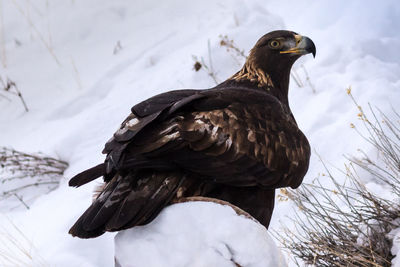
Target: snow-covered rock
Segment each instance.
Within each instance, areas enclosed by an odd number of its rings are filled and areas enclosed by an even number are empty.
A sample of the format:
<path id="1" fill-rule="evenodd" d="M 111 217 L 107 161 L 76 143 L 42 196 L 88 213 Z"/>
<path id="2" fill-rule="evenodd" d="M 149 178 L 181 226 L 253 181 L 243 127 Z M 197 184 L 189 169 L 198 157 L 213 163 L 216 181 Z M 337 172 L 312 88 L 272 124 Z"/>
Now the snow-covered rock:
<path id="1" fill-rule="evenodd" d="M 172 205 L 164 209 L 156 219 L 150 224 L 119 232 L 115 237 L 115 259 L 121 267 L 182 267 L 186 266 L 199 267 L 217 266 L 222 267 L 283 267 L 287 265 L 282 254 L 265 227 L 253 220 L 242 215 L 238 215 L 231 207 L 209 202 L 186 202 Z"/>

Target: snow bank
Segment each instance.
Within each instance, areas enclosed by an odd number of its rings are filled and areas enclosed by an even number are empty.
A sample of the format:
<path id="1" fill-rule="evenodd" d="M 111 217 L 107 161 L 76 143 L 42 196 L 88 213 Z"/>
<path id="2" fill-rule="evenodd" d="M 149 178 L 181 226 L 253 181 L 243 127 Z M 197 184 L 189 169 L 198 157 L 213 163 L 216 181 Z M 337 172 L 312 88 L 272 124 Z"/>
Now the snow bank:
<path id="1" fill-rule="evenodd" d="M 236 263 L 243 267 L 280 267 L 287 266 L 283 256 L 264 226 L 253 220 L 236 214 L 231 207 L 208 202 L 193 202 L 176 204 L 165 208 L 153 222 L 145 226 L 132 228 L 118 233 L 115 238 L 115 258 L 121 267 L 181 267 L 185 266 L 200 267 L 212 266 L 227 267 L 234 267 Z"/>

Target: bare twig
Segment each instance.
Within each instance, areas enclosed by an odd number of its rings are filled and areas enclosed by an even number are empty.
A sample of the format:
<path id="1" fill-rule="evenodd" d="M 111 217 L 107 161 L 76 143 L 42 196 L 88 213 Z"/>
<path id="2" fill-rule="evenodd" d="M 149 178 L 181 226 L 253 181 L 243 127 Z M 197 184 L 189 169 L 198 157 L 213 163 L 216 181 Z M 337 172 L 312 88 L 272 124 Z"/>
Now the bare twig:
<path id="1" fill-rule="evenodd" d="M 57 185 L 58 187 L 59 181 L 51 181 L 45 182 L 47 181 L 40 181 L 42 182 L 37 182 L 29 184 L 22 186 L 20 186 L 11 190 L 3 191 L 2 194 L 4 196 L 8 196 L 15 195 L 17 191 L 18 192 L 24 189 L 31 187 L 35 187 L 45 185 Z"/>
<path id="2" fill-rule="evenodd" d="M 207 73 L 213 80 L 215 84 L 219 84 L 219 78 L 218 78 L 216 73 L 217 73 L 214 69 L 212 59 L 210 43 L 210 40 L 208 40 L 208 64 L 206 63 L 202 57 L 198 60 L 197 56 L 193 56 L 193 59 L 195 62 L 194 66 L 193 66 L 196 71 L 198 71 L 203 68 Z M 246 56 L 244 50 L 239 49 L 236 45 L 233 40 L 229 39 L 226 35 L 224 36 L 220 35 L 220 46 L 222 47 L 226 47 L 226 48 L 228 52 L 233 51 L 234 53 L 235 54 L 231 54 L 234 60 L 240 65 L 243 63 L 242 61 L 246 59 Z"/>
<path id="3" fill-rule="evenodd" d="M 26 112 L 30 111 L 29 110 L 23 97 L 15 82 L 7 78 L 7 82 L 3 82 L 5 81 L 0 77 L 0 81 L 3 87 L 3 90 L 8 93 L 13 94 L 19 97 L 24 107 Z"/>
<path id="4" fill-rule="evenodd" d="M 71 63 L 74 71 L 77 84 L 79 89 L 83 89 L 82 84 L 79 72 L 77 68 L 74 60 L 72 56 L 71 57 Z"/>
<path id="5" fill-rule="evenodd" d="M 304 85 L 301 80 L 296 70 L 293 69 L 291 72 L 291 76 L 292 78 L 295 82 L 299 88 L 305 87 L 304 86 Z"/>
<path id="6" fill-rule="evenodd" d="M 241 49 L 236 45 L 232 39 L 228 39 L 230 38 L 226 35 L 222 36 L 221 34 L 220 37 L 220 46 L 222 47 L 226 47 L 227 52 L 228 52 L 240 67 L 247 58 L 245 50 Z"/>
<path id="7" fill-rule="evenodd" d="M 217 76 L 213 70 L 205 63 L 203 58 L 200 58 L 200 61 L 196 56 L 192 56 L 194 61 L 195 61 L 194 68 L 197 71 L 201 69 L 204 69 L 207 73 L 213 80 L 217 85 L 219 82 Z"/>
<path id="8" fill-rule="evenodd" d="M 237 46 L 232 39 L 229 39 L 227 35 L 220 35 L 220 46 L 222 47 L 226 47 L 228 52 L 229 51 L 232 50 L 236 52 L 236 54 L 244 59 L 248 58 L 247 57 L 244 50 L 237 47 Z"/>
<path id="9" fill-rule="evenodd" d="M 1 61 L 4 68 L 8 67 L 7 66 L 6 50 L 5 45 L 5 32 L 4 19 L 3 8 L 3 4 L 2 0 L 0 0 L 0 35 L 1 53 Z"/>
<path id="10" fill-rule="evenodd" d="M 210 75 L 214 80 L 217 84 L 219 83 L 217 78 L 216 78 L 213 66 L 211 53 L 210 40 L 208 40 L 208 54 L 209 58 L 210 70 Z"/>
<path id="11" fill-rule="evenodd" d="M 25 201 L 23 201 L 22 197 L 18 196 L 17 192 L 16 194 L 15 192 L 14 195 L 29 211 L 30 208 Z"/>
<path id="12" fill-rule="evenodd" d="M 304 65 L 302 64 L 301 66 L 305 74 L 306 78 L 306 80 L 312 90 L 312 91 L 315 95 L 316 91 L 315 87 L 311 81 L 311 80 L 307 71 Z"/>

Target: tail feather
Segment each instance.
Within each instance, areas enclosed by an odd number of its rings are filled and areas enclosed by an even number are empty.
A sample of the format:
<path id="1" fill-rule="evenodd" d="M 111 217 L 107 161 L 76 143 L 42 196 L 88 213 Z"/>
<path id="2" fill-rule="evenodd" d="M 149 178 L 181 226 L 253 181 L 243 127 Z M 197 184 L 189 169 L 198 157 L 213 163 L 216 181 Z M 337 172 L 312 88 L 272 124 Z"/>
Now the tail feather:
<path id="1" fill-rule="evenodd" d="M 90 238 L 98 236 L 102 234 L 106 231 L 116 231 L 147 223 L 151 221 L 170 200 L 175 194 L 184 179 L 180 173 L 176 172 L 168 172 L 170 173 L 158 172 L 143 171 L 139 172 L 133 172 L 124 176 L 116 175 L 107 185 L 103 191 L 93 203 L 77 221 L 69 231 L 70 234 L 83 238 Z"/>
<path id="2" fill-rule="evenodd" d="M 116 188 L 119 185 L 120 179 L 117 178 L 120 176 L 115 176 L 107 185 L 92 204 L 79 218 L 71 228 L 68 232 L 73 236 L 77 236 L 81 238 L 89 238 L 96 237 L 101 235 L 105 232 L 104 227 L 92 228 L 89 227 L 94 218 L 98 215 L 100 210 L 101 210 Z"/>
<path id="3" fill-rule="evenodd" d="M 103 163 L 98 165 L 84 171 L 76 175 L 72 178 L 71 178 L 69 182 L 69 186 L 78 187 L 91 181 L 105 174 L 105 164 Z"/>
<path id="4" fill-rule="evenodd" d="M 185 179 L 180 173 L 178 174 L 176 173 L 162 174 L 153 173 L 151 179 L 153 184 L 149 191 L 150 193 L 146 198 L 142 198 L 142 203 L 140 209 L 134 210 L 131 208 L 137 200 L 133 193 L 130 198 L 121 206 L 121 214 L 128 214 L 123 221 L 120 216 L 115 216 L 117 222 L 121 222 L 114 226 L 110 223 L 109 225 L 120 229 L 125 229 L 130 228 L 136 225 L 141 225 L 146 224 L 153 220 L 164 207 L 169 204 L 170 200 L 174 197 L 177 190 Z"/>
<path id="5" fill-rule="evenodd" d="M 112 180 L 105 189 L 92 204 L 84 214 L 82 215 L 84 228 L 88 231 L 92 231 L 99 228 L 103 227 L 108 221 L 110 217 L 112 217 L 121 201 L 129 194 L 130 190 L 130 185 L 129 181 L 125 181 L 124 176 L 116 175 Z"/>

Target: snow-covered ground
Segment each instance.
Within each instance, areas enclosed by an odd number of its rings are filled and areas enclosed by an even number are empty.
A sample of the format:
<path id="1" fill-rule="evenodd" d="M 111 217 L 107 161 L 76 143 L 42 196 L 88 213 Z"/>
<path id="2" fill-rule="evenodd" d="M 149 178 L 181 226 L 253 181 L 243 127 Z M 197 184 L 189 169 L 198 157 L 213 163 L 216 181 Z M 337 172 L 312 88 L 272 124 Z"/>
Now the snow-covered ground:
<path id="1" fill-rule="evenodd" d="M 154 221 L 147 225 L 122 231 L 115 236 L 115 251 L 116 259 L 120 266 L 127 267 L 145 266 L 150 267 L 164 267 L 177 266 L 206 267 L 210 266 L 227 267 L 241 266 L 264 267 L 268 266 L 275 267 L 283 267 L 287 266 L 282 254 L 276 246 L 272 238 L 261 224 L 243 216 L 238 216 L 231 207 L 219 205 L 215 203 L 199 202 L 174 204 L 166 208 Z M 165 246 L 160 250 L 160 243 Z"/>
<path id="2" fill-rule="evenodd" d="M 106 234 L 99 238 L 90 240 L 75 239 L 67 234 L 68 229 L 89 204 L 95 182 L 75 190 L 67 186 L 68 178 L 80 171 L 102 161 L 102 147 L 134 104 L 160 92 L 181 88 L 207 88 L 215 84 L 205 71 L 194 72 L 193 55 L 209 63 L 208 43 L 214 69 L 221 81 L 237 71 L 240 65 L 232 54 L 219 45 L 220 35 L 226 35 L 247 52 L 260 36 L 272 30 L 289 29 L 311 38 L 317 46 L 316 60 L 307 55 L 293 67 L 304 87 L 291 82 L 290 105 L 298 123 L 307 136 L 314 150 L 309 171 L 305 179 L 309 183 L 323 171 L 317 153 L 327 162 L 339 167 L 344 163 L 343 154 L 355 154 L 358 148 L 369 150 L 350 126 L 350 122 L 359 125 L 357 115 L 358 111 L 346 93 L 346 88 L 351 85 L 353 94 L 360 104 L 366 106 L 369 101 L 385 112 L 400 104 L 400 34 L 400 5 L 395 1 L 342 1 L 222 0 L 187 1 L 181 0 L 157 1 L 39 0 L 1 0 L 0 36 L 1 78 L 8 77 L 16 83 L 28 106 L 30 112 L 25 112 L 18 98 L 1 91 L 10 101 L 0 96 L 0 146 L 9 146 L 25 152 L 40 151 L 69 162 L 70 166 L 65 173 L 65 178 L 58 189 L 37 199 L 28 210 L 19 209 L 7 212 L 0 220 L 3 232 L 14 233 L 16 226 L 24 233 L 23 245 L 34 257 L 34 262 L 52 266 L 112 266 L 114 262 L 113 234 Z M 293 205 L 289 202 L 277 202 L 271 226 L 273 230 L 279 230 L 281 222 L 286 222 Z M 374 188 L 385 194 L 385 189 L 371 182 Z M 309 75 L 312 86 L 308 83 L 306 71 Z"/>

